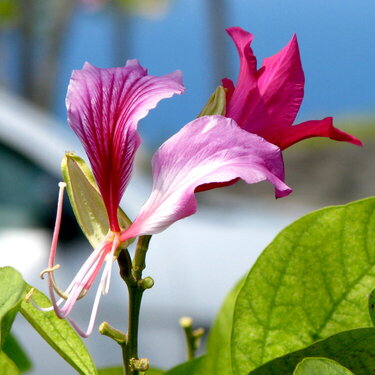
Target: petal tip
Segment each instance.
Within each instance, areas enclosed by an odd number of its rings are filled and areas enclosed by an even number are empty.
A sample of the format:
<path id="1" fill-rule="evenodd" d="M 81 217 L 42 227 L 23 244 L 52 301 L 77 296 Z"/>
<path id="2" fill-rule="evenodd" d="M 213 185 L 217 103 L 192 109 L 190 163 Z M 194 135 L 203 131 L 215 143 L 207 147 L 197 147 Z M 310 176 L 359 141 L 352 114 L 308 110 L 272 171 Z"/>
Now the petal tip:
<path id="1" fill-rule="evenodd" d="M 282 198 L 287 196 L 293 192 L 293 189 L 292 189 L 287 186 L 286 187 L 286 188 L 282 190 L 278 189 L 275 189 L 275 198 L 277 199 Z"/>

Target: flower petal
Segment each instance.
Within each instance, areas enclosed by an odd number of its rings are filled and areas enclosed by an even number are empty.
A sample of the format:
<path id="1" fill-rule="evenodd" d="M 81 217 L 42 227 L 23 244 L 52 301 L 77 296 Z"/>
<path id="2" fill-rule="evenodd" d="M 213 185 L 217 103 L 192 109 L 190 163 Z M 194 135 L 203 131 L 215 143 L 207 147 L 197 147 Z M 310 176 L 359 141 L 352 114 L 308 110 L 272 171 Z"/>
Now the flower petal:
<path id="1" fill-rule="evenodd" d="M 148 75 L 147 70 L 140 66 L 136 60 L 129 60 L 125 67 L 105 69 L 98 68 L 86 63 L 82 70 L 73 71 L 68 90 L 67 99 L 68 119 L 70 125 L 80 139 L 84 146 L 92 167 L 94 175 L 108 212 L 111 230 L 118 231 L 117 210 L 122 196 L 131 174 L 135 153 L 141 142 L 137 129 L 138 121 L 147 115 L 148 111 L 156 106 L 160 99 L 171 97 L 174 93 L 181 94 L 184 90 L 181 73 L 177 72 L 160 77 Z"/>
<path id="2" fill-rule="evenodd" d="M 358 139 L 338 129 L 333 126 L 333 117 L 328 117 L 321 120 L 312 120 L 304 122 L 303 123 L 291 126 L 286 126 L 282 128 L 277 132 L 269 130 L 268 132 L 264 134 L 265 138 L 270 142 L 279 146 L 282 150 L 304 139 L 315 137 L 324 137 L 339 141 L 343 141 L 362 146 L 362 142 Z"/>
<path id="3" fill-rule="evenodd" d="M 295 119 L 303 99 L 304 93 L 304 75 L 301 62 L 298 44 L 296 35 L 295 34 L 288 44 L 279 52 L 271 57 L 264 59 L 262 67 L 259 71 L 258 86 L 260 94 L 275 127 L 280 126 L 292 125 Z"/>
<path id="4" fill-rule="evenodd" d="M 258 105 L 260 98 L 257 82 L 257 78 L 256 59 L 250 46 L 254 36 L 250 33 L 238 27 L 233 27 L 226 30 L 236 45 L 240 60 L 240 71 L 235 89 L 233 92 L 233 87 L 230 81 L 226 79 L 223 82 L 224 87 L 229 89 L 229 94 L 227 98 L 227 107 L 226 116 L 232 118 L 242 127 L 248 123 L 249 116 L 253 110 Z"/>
<path id="5" fill-rule="evenodd" d="M 174 222 L 196 212 L 197 206 L 194 194 L 198 187 L 213 183 L 222 183 L 234 180 L 239 177 L 249 184 L 267 180 L 275 186 L 277 197 L 287 196 L 292 190 L 283 182 L 284 172 L 282 157 L 279 148 L 260 137 L 242 130 L 233 120 L 220 116 L 206 116 L 196 119 L 188 124 L 161 146 L 154 156 L 152 161 L 154 182 L 152 192 L 135 221 L 121 236 L 121 241 L 139 235 L 156 233 L 163 230 Z"/>

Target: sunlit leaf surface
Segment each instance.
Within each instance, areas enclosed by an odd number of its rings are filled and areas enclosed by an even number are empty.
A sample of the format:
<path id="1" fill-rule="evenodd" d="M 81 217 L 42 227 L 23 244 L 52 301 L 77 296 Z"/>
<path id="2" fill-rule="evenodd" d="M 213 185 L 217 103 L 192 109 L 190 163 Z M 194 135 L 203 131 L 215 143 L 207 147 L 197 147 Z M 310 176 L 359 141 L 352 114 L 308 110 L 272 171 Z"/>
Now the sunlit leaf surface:
<path id="1" fill-rule="evenodd" d="M 289 354 L 271 361 L 255 370 L 248 375 L 293 375 L 296 366 L 306 357 L 323 357 L 331 359 L 337 362 L 352 372 L 356 375 L 367 375 L 375 373 L 375 328 L 372 327 L 368 328 L 362 328 L 346 331 L 317 342 L 306 348 Z M 323 375 L 326 372 L 319 373 Z M 342 374 L 351 374 L 347 372 Z"/>
<path id="2" fill-rule="evenodd" d="M 336 362 L 325 358 L 306 358 L 298 364 L 292 375 L 353 375 L 353 373 Z"/>
<path id="3" fill-rule="evenodd" d="M 371 326 L 368 310 L 368 295 L 375 284 L 375 198 L 369 198 L 342 206 L 330 207 L 311 213 L 298 220 L 281 232 L 262 254 L 252 269 L 237 299 L 233 323 L 232 342 L 232 358 L 233 372 L 237 375 L 242 375 L 274 358 L 302 348 L 317 340 L 347 329 Z"/>

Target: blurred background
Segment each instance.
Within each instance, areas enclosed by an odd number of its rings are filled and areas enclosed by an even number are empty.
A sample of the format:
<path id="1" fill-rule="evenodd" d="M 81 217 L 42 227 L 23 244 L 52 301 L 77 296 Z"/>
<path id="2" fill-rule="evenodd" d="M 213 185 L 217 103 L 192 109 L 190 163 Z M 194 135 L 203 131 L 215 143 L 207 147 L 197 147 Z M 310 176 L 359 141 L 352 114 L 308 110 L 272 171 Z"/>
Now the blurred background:
<path id="1" fill-rule="evenodd" d="M 312 2 L 294 0 L 0 0 L 0 232 L 0 266 L 12 265 L 21 271 L 28 282 L 46 292 L 46 286 L 38 277 L 40 270 L 46 267 L 57 196 L 57 182 L 61 179 L 59 165 L 64 152 L 68 150 L 83 156 L 83 151 L 66 123 L 65 97 L 71 71 L 82 67 L 85 60 L 99 67 L 121 66 L 128 58 L 136 58 L 155 75 L 162 75 L 178 69 L 183 70 L 186 94 L 160 103 L 139 126 L 144 140 L 138 156 L 135 176 L 123 199 L 123 207 L 132 219 L 151 191 L 150 160 L 154 150 L 183 125 L 194 118 L 224 76 L 236 80 L 239 65 L 236 51 L 224 28 L 231 26 L 241 26 L 255 35 L 253 46 L 258 62 L 278 51 L 297 33 L 306 77 L 305 98 L 296 122 L 333 116 L 336 126 L 360 138 L 365 148 L 324 140 L 312 139 L 296 145 L 284 152 L 287 182 L 295 191 L 290 197 L 275 201 L 272 188 L 265 183 L 249 186 L 239 183 L 231 187 L 199 194 L 199 213 L 180 222 L 152 239 L 145 275 L 155 278 L 155 288 L 145 293 L 140 336 L 140 355 L 150 358 L 153 366 L 168 368 L 184 359 L 184 339 L 177 322 L 181 315 L 193 316 L 197 326 L 209 327 L 225 295 L 236 281 L 249 269 L 260 252 L 282 228 L 303 214 L 325 205 L 340 204 L 374 194 L 375 186 L 375 21 L 375 2 L 368 0 L 316 0 Z M 69 205 L 66 201 L 58 263 L 63 265 L 57 276 L 60 283 L 67 284 L 91 250 L 74 221 Z M 19 316 L 14 330 L 35 365 L 29 374 L 69 374 L 73 372 Z M 109 295 L 103 298 L 97 323 L 106 320 L 118 328 L 126 328 L 126 291 L 115 271 Z M 115 344 L 95 332 L 87 341 L 97 366 L 120 365 L 120 352 Z M 92 303 L 86 297 L 75 309 L 75 318 L 84 326 L 87 322 Z"/>

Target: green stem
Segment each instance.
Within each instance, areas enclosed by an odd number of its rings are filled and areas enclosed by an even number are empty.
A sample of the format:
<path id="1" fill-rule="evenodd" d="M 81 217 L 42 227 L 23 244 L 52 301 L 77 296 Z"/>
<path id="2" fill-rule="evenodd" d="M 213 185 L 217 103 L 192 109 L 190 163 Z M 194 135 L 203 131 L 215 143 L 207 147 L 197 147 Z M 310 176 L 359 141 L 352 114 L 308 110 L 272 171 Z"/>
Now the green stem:
<path id="1" fill-rule="evenodd" d="M 147 370 L 148 364 L 148 359 L 139 359 L 138 354 L 138 335 L 139 319 L 142 296 L 145 289 L 151 287 L 153 283 L 152 279 L 148 278 L 142 281 L 142 272 L 145 267 L 145 259 L 151 236 L 141 236 L 138 241 L 136 251 L 130 268 L 130 257 L 127 250 L 122 251 L 118 257 L 118 261 L 120 268 L 120 274 L 126 283 L 128 288 L 129 302 L 128 327 L 127 338 L 126 343 L 122 344 L 124 375 L 139 375 L 141 371 Z"/>
<path id="2" fill-rule="evenodd" d="M 182 317 L 180 320 L 180 326 L 183 328 L 187 345 L 187 360 L 191 360 L 195 358 L 195 354 L 200 345 L 200 342 L 202 337 L 204 333 L 204 329 L 200 328 L 193 330 L 193 322 L 191 318 L 189 317 Z"/>
<path id="3" fill-rule="evenodd" d="M 146 265 L 145 261 L 146 255 L 151 237 L 150 235 L 146 235 L 140 237 L 137 243 L 137 246 L 133 262 L 132 272 L 135 279 L 137 281 L 141 280 L 142 276 L 142 271 L 145 269 Z"/>
<path id="4" fill-rule="evenodd" d="M 134 360 L 138 360 L 138 338 L 139 316 L 143 292 L 144 290 L 140 289 L 137 285 L 133 286 L 128 285 L 129 299 L 129 316 L 128 327 L 127 342 L 123 349 L 123 355 L 125 370 L 126 375 L 130 374 L 134 375 L 138 375 L 140 372 L 131 365 Z"/>

